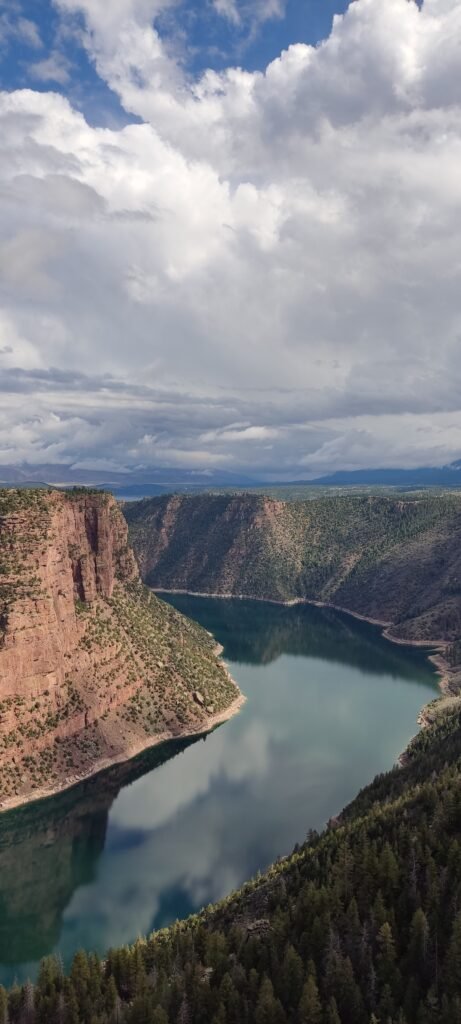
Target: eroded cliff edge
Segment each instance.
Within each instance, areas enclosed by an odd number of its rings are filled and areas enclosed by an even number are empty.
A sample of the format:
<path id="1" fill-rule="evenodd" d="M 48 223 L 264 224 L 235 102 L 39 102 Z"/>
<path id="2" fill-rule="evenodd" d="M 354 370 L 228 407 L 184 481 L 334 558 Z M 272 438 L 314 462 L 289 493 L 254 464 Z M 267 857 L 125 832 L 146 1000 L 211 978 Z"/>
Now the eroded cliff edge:
<path id="1" fill-rule="evenodd" d="M 0 806 L 4 808 L 60 790 L 114 762 L 124 760 L 162 739 L 204 731 L 230 714 L 241 698 L 237 687 L 218 658 L 214 641 L 205 631 L 150 594 L 141 583 L 133 554 L 127 542 L 127 525 L 112 496 L 97 493 L 0 490 Z"/>

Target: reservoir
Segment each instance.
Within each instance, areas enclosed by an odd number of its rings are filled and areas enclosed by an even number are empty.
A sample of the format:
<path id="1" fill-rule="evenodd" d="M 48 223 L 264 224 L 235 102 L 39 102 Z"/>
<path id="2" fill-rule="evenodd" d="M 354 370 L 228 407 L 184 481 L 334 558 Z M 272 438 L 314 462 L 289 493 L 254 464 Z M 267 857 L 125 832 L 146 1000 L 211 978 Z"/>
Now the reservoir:
<path id="1" fill-rule="evenodd" d="M 239 714 L 207 736 L 163 744 L 126 765 L 115 767 L 63 795 L 0 816 L 0 980 L 6 985 L 35 975 L 39 958 L 58 951 L 66 964 L 80 947 L 100 953 L 184 917 L 223 896 L 304 840 L 309 829 L 320 829 L 377 774 L 391 767 L 416 731 L 419 709 L 437 695 L 437 678 L 423 651 L 394 645 L 383 639 L 379 629 L 334 611 L 306 606 L 284 607 L 259 602 L 195 598 L 180 595 L 167 597 L 173 605 L 208 629 L 224 647 L 224 658 L 247 700 Z"/>

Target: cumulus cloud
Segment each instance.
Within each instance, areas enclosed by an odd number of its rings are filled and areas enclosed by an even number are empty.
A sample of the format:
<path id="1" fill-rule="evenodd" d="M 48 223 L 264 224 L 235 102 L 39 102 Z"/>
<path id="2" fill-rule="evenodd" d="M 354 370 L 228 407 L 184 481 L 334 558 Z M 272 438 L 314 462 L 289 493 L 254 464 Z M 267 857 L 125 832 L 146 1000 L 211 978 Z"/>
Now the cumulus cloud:
<path id="1" fill-rule="evenodd" d="M 215 12 L 225 19 L 235 28 L 244 29 L 247 35 L 247 40 L 253 38 L 262 24 L 275 19 L 281 19 L 285 12 L 285 0 L 253 0 L 249 3 L 236 0 L 212 0 Z"/>
<path id="2" fill-rule="evenodd" d="M 241 21 L 241 17 L 236 0 L 213 0 L 213 7 L 216 12 L 234 25 L 240 25 Z"/>
<path id="3" fill-rule="evenodd" d="M 3 11 L 0 15 L 0 47 L 8 46 L 15 42 L 34 49 L 40 49 L 43 45 L 38 25 L 32 20 L 23 16 L 15 3 L 11 4 L 3 3 Z"/>
<path id="4" fill-rule="evenodd" d="M 63 18 L 81 17 L 88 52 L 99 72 L 139 122 L 117 130 L 93 127 L 59 93 L 28 90 L 0 94 L 0 293 L 2 313 L 0 321 L 0 461 L 58 461 L 104 457 L 124 466 L 153 463 L 207 468 L 213 465 L 310 475 L 342 466 L 431 464 L 460 456 L 461 316 L 459 306 L 461 203 L 461 98 L 458 65 L 461 36 L 461 8 L 455 0 L 385 0 L 355 0 L 319 47 L 295 43 L 262 73 L 233 68 L 189 79 L 160 35 L 157 19 L 167 5 L 159 0 L 118 0 L 108 7 L 100 0 L 55 0 Z"/>
<path id="5" fill-rule="evenodd" d="M 70 80 L 70 73 L 71 67 L 69 62 L 61 52 L 57 51 L 53 51 L 48 57 L 29 65 L 28 70 L 29 74 L 34 78 L 43 82 L 54 82 L 65 86 Z"/>

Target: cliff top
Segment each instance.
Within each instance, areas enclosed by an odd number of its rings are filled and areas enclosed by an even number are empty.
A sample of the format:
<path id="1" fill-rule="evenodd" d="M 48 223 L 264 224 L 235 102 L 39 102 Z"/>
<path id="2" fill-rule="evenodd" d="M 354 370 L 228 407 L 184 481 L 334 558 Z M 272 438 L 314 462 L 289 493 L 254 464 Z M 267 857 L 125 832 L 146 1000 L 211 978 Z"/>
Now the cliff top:
<path id="1" fill-rule="evenodd" d="M 237 688 L 217 659 L 214 641 L 208 634 L 157 599 L 141 583 L 134 555 L 128 544 L 127 524 L 113 496 L 104 493 L 75 490 L 70 492 L 9 490 L 0 492 L 0 800 L 3 807 L 62 789 L 108 764 L 128 758 L 160 740 L 207 730 L 239 696 Z M 204 695 L 203 706 L 194 699 L 195 690 Z"/>

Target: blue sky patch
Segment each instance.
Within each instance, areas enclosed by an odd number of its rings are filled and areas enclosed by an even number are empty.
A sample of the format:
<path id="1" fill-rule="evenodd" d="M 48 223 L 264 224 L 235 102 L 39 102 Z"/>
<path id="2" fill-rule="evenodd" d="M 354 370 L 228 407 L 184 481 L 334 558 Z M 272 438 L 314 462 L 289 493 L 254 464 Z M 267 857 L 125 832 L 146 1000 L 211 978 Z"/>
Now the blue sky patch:
<path id="1" fill-rule="evenodd" d="M 21 4 L 14 2 L 5 4 L 5 10 L 0 17 L 0 88 L 9 91 L 17 89 L 30 88 L 39 91 L 55 91 L 67 96 L 74 107 L 83 111 L 90 124 L 116 128 L 138 119 L 125 113 L 117 97 L 99 77 L 82 44 L 83 25 L 77 18 L 65 24 L 52 4 L 46 0 L 24 0 Z"/>
<path id="2" fill-rule="evenodd" d="M 349 0 L 288 0 L 284 6 L 283 0 L 250 0 L 183 0 L 163 14 L 157 23 L 158 30 L 178 56 L 188 73 L 196 76 L 208 66 L 218 70 L 231 65 L 239 65 L 248 70 L 262 69 L 293 42 L 317 43 L 329 34 L 334 14 L 344 12 Z M 68 97 L 74 107 L 82 110 L 90 123 L 114 128 L 137 119 L 125 113 L 117 97 L 99 77 L 83 46 L 83 24 L 77 19 L 64 22 L 49 0 L 7 0 L 0 16 L 0 88 L 8 90 L 27 88 L 44 91 L 57 91 Z"/>
<path id="3" fill-rule="evenodd" d="M 177 36 L 178 19 L 182 26 L 185 57 L 189 68 L 197 73 L 209 66 L 217 70 L 236 64 L 250 71 L 262 69 L 292 43 L 301 42 L 315 44 L 329 35 L 335 13 L 343 13 L 349 5 L 349 0 L 287 0 L 283 13 L 282 4 L 255 3 L 234 5 L 231 0 L 215 0 L 215 5 L 223 10 L 235 11 L 236 18 L 215 12 L 209 0 L 186 0 L 181 4 L 179 20 L 177 7 L 169 10 L 160 21 L 160 25 L 168 36 Z M 263 13 L 264 8 L 274 11 L 272 15 Z"/>

